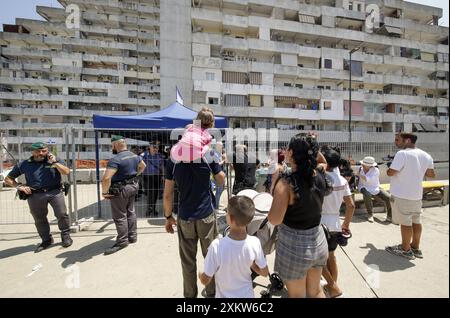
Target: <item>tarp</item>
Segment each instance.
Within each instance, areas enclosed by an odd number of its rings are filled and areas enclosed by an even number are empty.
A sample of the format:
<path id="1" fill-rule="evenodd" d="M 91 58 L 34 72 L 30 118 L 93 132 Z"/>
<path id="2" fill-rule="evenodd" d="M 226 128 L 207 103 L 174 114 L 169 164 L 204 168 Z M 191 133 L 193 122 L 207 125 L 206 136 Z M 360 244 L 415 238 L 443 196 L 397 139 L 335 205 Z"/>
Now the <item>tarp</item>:
<path id="1" fill-rule="evenodd" d="M 183 128 L 187 125 L 192 123 L 198 113 L 176 102 L 165 108 L 156 112 L 139 115 L 127 115 L 123 116 L 99 115 L 94 114 L 93 119 L 94 129 L 120 129 L 124 130 L 131 129 L 168 129 Z M 219 117 L 215 116 L 215 128 L 227 128 L 227 120 L 223 117 Z"/>

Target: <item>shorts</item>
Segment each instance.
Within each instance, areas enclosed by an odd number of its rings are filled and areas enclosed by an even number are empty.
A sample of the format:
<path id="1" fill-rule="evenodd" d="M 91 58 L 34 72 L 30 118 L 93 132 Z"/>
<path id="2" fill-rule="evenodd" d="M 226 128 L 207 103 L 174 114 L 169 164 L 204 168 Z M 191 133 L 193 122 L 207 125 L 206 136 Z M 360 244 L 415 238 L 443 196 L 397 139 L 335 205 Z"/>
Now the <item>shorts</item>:
<path id="1" fill-rule="evenodd" d="M 392 215 L 392 219 L 393 223 L 395 223 L 406 226 L 412 226 L 412 224 L 421 224 L 422 204 L 422 200 L 412 200 L 404 199 L 392 196 L 391 195 Z"/>

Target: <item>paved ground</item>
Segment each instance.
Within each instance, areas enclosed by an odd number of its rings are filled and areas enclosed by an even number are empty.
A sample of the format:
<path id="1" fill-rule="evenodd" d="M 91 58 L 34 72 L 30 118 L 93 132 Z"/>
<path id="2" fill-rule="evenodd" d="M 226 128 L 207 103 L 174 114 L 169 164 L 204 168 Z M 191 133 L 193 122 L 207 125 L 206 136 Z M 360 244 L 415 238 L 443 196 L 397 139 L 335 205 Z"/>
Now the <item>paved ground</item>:
<path id="1" fill-rule="evenodd" d="M 177 236 L 166 234 L 162 225 L 164 219 L 139 220 L 139 242 L 111 256 L 103 256 L 104 250 L 114 243 L 115 231 L 114 225 L 109 222 L 96 222 L 87 230 L 74 234 L 74 245 L 64 250 L 59 244 L 59 237 L 55 235 L 58 244 L 49 249 L 38 254 L 32 253 L 39 240 L 32 225 L 0 225 L 0 297 L 182 297 L 182 279 L 178 251 Z M 425 259 L 410 261 L 391 255 L 384 251 L 384 246 L 398 243 L 400 238 L 399 226 L 377 222 L 369 224 L 364 215 L 356 215 L 352 226 L 353 236 L 345 250 L 338 249 L 337 255 L 340 271 L 339 280 L 346 297 L 449 297 L 449 210 L 446 206 L 425 209 L 423 245 Z M 256 295 L 268 285 L 268 278 L 256 278 Z M 268 256 L 269 266 L 273 268 L 274 254 Z M 376 218 L 384 219 L 384 214 L 377 214 Z M 199 270 L 203 265 L 199 254 Z M 286 296 L 284 291 L 275 297 Z M 52 225 L 52 230 L 57 231 L 56 225 Z M 366 280 L 373 288 L 368 287 Z"/>

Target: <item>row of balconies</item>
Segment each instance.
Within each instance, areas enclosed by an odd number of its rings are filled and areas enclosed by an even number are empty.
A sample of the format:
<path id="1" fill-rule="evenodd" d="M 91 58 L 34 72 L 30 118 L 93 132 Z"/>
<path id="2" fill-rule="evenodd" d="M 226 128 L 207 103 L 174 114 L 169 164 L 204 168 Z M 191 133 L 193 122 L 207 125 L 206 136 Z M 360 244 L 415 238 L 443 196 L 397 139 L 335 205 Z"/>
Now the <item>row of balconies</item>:
<path id="1" fill-rule="evenodd" d="M 221 116 L 246 118 L 244 117 L 269 118 L 296 119 L 300 118 L 303 120 L 347 120 L 348 116 L 343 110 L 339 111 L 317 110 L 305 110 L 293 108 L 271 107 L 257 107 L 247 106 L 249 107 L 220 106 L 201 104 L 194 104 L 195 109 L 205 106 L 212 108 L 215 114 Z M 395 122 L 418 123 L 425 121 L 429 123 L 434 123 L 438 122 L 437 117 L 433 116 L 425 116 L 405 114 L 383 113 L 367 113 L 362 116 L 351 116 L 354 121 L 380 123 L 386 122 L 387 123 Z M 445 120 L 441 120 L 441 123 L 445 123 Z"/>
<path id="2" fill-rule="evenodd" d="M 222 14 L 216 11 L 204 9 L 192 8 L 191 13 L 192 19 L 221 24 L 226 28 L 227 26 L 241 28 L 259 28 L 263 26 L 270 29 L 287 32 L 300 33 L 313 36 L 321 36 L 329 38 L 353 40 L 354 41 L 369 43 L 380 45 L 419 48 L 427 52 L 434 53 L 439 49 L 447 50 L 443 53 L 448 53 L 448 47 L 438 47 L 439 44 L 428 44 L 418 41 L 395 38 L 395 39 L 375 34 L 371 34 L 359 31 L 335 28 L 331 28 L 305 23 L 254 16 L 250 16 L 246 17 Z"/>
<path id="3" fill-rule="evenodd" d="M 69 95 L 47 94 L 16 93 L 6 92 L 0 92 L 0 99 L 12 100 L 29 101 L 43 101 L 66 102 L 78 102 L 82 103 L 105 104 L 123 104 L 145 106 L 155 106 L 160 105 L 160 99 L 139 99 L 135 98 L 113 97 L 101 97 L 89 96 Z"/>
<path id="4" fill-rule="evenodd" d="M 111 111 L 83 109 L 63 109 L 59 108 L 55 109 L 37 108 L 30 108 L 8 107 L 0 107 L 0 114 L 7 115 L 37 116 L 75 116 L 77 117 L 88 118 L 93 116 L 93 114 L 100 113 L 106 115 L 129 115 L 134 114 L 134 112 L 118 111 Z"/>
<path id="5" fill-rule="evenodd" d="M 349 80 L 349 75 L 348 71 L 336 69 L 320 69 L 295 66 L 290 66 L 271 63 L 244 61 L 228 61 L 217 58 L 211 58 L 194 56 L 193 67 L 203 67 L 221 69 L 224 71 L 247 72 L 259 72 L 286 76 L 295 78 L 316 79 L 327 78 L 339 80 Z M 448 89 L 449 83 L 443 80 L 431 80 L 427 78 L 415 76 L 403 76 L 387 74 L 388 75 L 376 74 L 370 74 L 366 73 L 363 77 L 353 77 L 353 81 L 360 81 L 373 84 L 393 84 L 415 86 L 432 89 Z"/>
<path id="6" fill-rule="evenodd" d="M 105 14 L 89 11 L 87 12 L 83 12 L 81 15 L 84 20 L 92 21 L 94 25 L 95 24 L 107 24 L 121 26 L 119 25 L 142 26 L 146 26 L 150 27 L 159 26 L 159 19 L 151 18 L 145 18 L 125 15 L 120 13 L 116 14 Z"/>
<path id="7" fill-rule="evenodd" d="M 195 33 L 193 36 L 193 42 L 206 44 L 220 46 L 225 50 L 249 51 L 261 51 L 277 53 L 293 54 L 304 57 L 309 57 L 318 59 L 323 57 L 327 59 L 328 55 L 336 58 L 349 59 L 348 50 L 329 48 L 315 48 L 286 42 L 270 41 L 252 38 L 246 39 L 238 39 L 227 36 L 222 36 L 221 34 Z M 383 64 L 403 67 L 414 68 L 429 71 L 447 71 L 450 64 L 439 62 L 426 62 L 418 60 L 396 56 L 369 54 L 358 52 L 353 55 L 354 60 L 361 61 L 370 65 L 379 65 Z"/>
<path id="8" fill-rule="evenodd" d="M 311 88 L 303 88 L 279 86 L 224 83 L 214 81 L 194 80 L 194 91 L 210 91 L 221 92 L 225 94 L 248 95 L 266 95 L 296 97 L 304 99 L 348 99 L 349 91 Z M 364 101 L 373 103 L 386 104 L 392 103 L 397 104 L 419 105 L 431 107 L 435 106 L 444 107 L 448 104 L 448 98 L 429 98 L 425 96 L 398 95 L 394 94 L 379 94 L 360 91 L 353 91 L 352 96 L 353 100 Z"/>
<path id="9" fill-rule="evenodd" d="M 62 45 L 68 45 L 75 48 L 82 49 L 88 47 L 97 49 L 99 48 L 115 50 L 130 50 L 145 53 L 159 53 L 159 47 L 154 45 L 135 44 L 126 42 L 122 43 L 114 41 L 107 41 L 71 38 L 66 38 L 55 36 L 48 36 L 46 37 L 35 35 L 12 33 L 2 32 L 0 35 L 0 43 L 8 44 L 17 42 L 19 40 L 25 41 L 31 45 L 38 45 L 43 46 L 47 45 L 50 47 L 59 47 Z M 16 52 L 19 53 L 29 53 L 23 55 L 33 56 L 35 49 L 27 49 L 23 48 Z M 38 57 L 42 57 L 39 54 Z"/>
<path id="10" fill-rule="evenodd" d="M 118 84 L 114 84 L 98 82 L 79 81 L 67 80 L 68 81 L 60 80 L 47 80 L 43 79 L 21 78 L 16 78 L 0 77 L 0 84 L 8 85 L 29 86 L 36 86 L 55 87 L 59 88 L 66 87 L 76 88 L 91 89 L 102 89 L 106 90 L 111 89 L 119 89 L 123 90 L 136 91 L 140 93 L 156 93 L 160 92 L 160 86 L 156 85 L 140 85 Z"/>
<path id="11" fill-rule="evenodd" d="M 127 10 L 133 13 L 140 12 L 138 13 L 143 13 L 156 14 L 160 13 L 160 7 L 146 5 L 139 3 L 125 3 L 121 1 L 115 0 L 71 0 L 70 3 L 79 4 L 92 7 L 96 9 L 100 6 L 103 8 L 111 8 L 118 9 Z M 112 10 L 111 13 L 115 13 Z"/>

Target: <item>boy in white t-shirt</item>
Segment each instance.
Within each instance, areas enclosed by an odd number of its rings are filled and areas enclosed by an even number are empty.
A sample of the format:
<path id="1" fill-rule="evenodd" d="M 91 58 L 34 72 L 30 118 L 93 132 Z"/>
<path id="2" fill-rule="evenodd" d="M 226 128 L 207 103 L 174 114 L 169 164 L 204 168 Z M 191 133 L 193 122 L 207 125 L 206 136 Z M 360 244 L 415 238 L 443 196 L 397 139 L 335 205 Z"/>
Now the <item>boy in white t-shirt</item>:
<path id="1" fill-rule="evenodd" d="M 396 154 L 387 172 L 390 178 L 390 188 L 392 205 L 393 219 L 395 223 L 400 224 L 401 230 L 402 243 L 397 245 L 385 247 L 387 251 L 393 254 L 404 257 L 410 260 L 417 258 L 423 258 L 422 251 L 419 249 L 422 231 L 421 219 L 423 190 L 422 183 L 424 177 L 434 178 L 435 176 L 433 159 L 429 154 L 420 149 L 416 148 L 415 144 L 417 140 L 417 136 L 411 133 L 400 133 L 396 135 L 395 142 L 396 146 L 401 149 Z"/>
<path id="2" fill-rule="evenodd" d="M 243 196 L 234 196 L 229 200 L 226 218 L 230 229 L 229 235 L 220 239 L 215 239 L 208 248 L 208 252 L 205 259 L 204 272 L 198 274 L 202 284 L 208 285 L 214 275 L 216 288 L 216 298 L 254 298 L 253 284 L 251 276 L 252 270 L 262 276 L 268 276 L 269 272 L 261 244 L 258 238 L 247 234 L 246 227 L 252 220 L 255 212 L 255 207 L 252 200 Z"/>
<path id="3" fill-rule="evenodd" d="M 350 224 L 355 208 L 350 189 L 347 180 L 341 176 L 338 168 L 341 158 L 340 153 L 331 148 L 327 147 L 321 150 L 327 162 L 327 174 L 333 181 L 333 189 L 332 193 L 324 197 L 324 201 L 322 207 L 322 214 L 321 223 L 325 225 L 329 229 L 331 236 L 328 243 L 329 256 L 327 262 L 327 266 L 323 268 L 322 274 L 327 282 L 324 288 L 330 298 L 340 297 L 343 293 L 337 283 L 338 275 L 338 268 L 336 258 L 334 253 L 339 243 L 339 237 L 343 235 L 350 235 Z M 341 227 L 339 213 L 343 200 L 345 203 L 345 218 Z"/>

